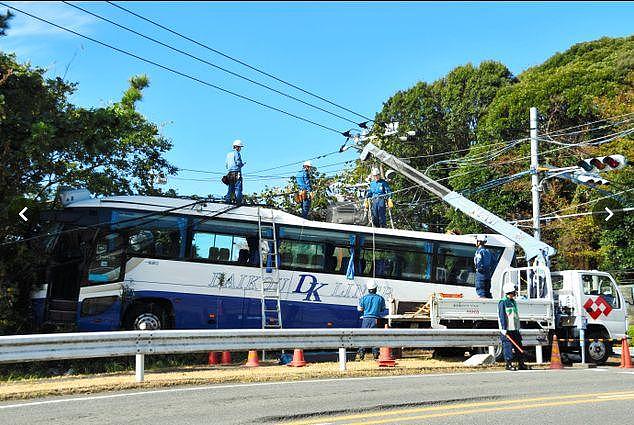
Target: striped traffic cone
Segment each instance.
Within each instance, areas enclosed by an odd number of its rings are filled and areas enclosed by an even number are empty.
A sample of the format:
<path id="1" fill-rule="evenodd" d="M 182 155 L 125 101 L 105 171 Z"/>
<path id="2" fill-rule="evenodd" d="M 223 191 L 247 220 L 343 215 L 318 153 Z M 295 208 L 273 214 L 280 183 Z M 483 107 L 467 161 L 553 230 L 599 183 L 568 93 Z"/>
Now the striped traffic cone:
<path id="1" fill-rule="evenodd" d="M 563 365 L 561 359 L 560 351 L 559 350 L 557 336 L 553 334 L 553 338 L 551 352 L 550 369 L 563 369 Z"/>
<path id="2" fill-rule="evenodd" d="M 295 349 L 294 351 L 293 360 L 286 366 L 297 367 L 302 367 L 306 365 L 307 364 L 304 359 L 303 350 L 301 349 Z"/>
<path id="3" fill-rule="evenodd" d="M 222 352 L 221 361 L 221 365 L 231 365 L 231 355 L 229 351 L 224 351 Z"/>
<path id="4" fill-rule="evenodd" d="M 633 368 L 632 363 L 631 356 L 628 343 L 627 342 L 627 338 L 623 337 L 625 338 L 622 338 L 622 345 L 621 364 L 618 368 Z"/>
<path id="5" fill-rule="evenodd" d="M 391 352 L 391 348 L 389 347 L 381 347 L 380 350 L 380 355 L 378 360 L 379 366 L 380 367 L 394 367 L 396 364 L 395 360 L 392 357 Z"/>
<path id="6" fill-rule="evenodd" d="M 244 367 L 259 367 L 259 360 L 258 355 L 256 350 L 250 350 L 248 353 L 248 357 L 247 362 Z"/>
<path id="7" fill-rule="evenodd" d="M 208 361 L 208 365 L 219 365 L 218 354 L 217 352 L 209 352 Z"/>

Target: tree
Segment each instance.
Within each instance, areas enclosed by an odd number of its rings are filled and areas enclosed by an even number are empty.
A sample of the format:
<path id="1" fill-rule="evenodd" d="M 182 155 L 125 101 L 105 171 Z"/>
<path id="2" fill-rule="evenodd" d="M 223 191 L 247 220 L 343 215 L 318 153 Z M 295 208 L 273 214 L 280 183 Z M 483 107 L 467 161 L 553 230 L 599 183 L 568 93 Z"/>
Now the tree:
<path id="1" fill-rule="evenodd" d="M 145 75 L 130 78 L 130 85 L 119 102 L 104 107 L 94 108 L 77 107 L 69 102 L 69 96 L 75 92 L 77 85 L 58 78 L 46 78 L 44 69 L 17 62 L 14 55 L 0 52 L 0 154 L 2 161 L 0 172 L 0 319 L 0 332 L 18 332 L 28 329 L 29 294 L 33 284 L 39 280 L 38 267 L 42 258 L 35 245 L 21 242 L 36 233 L 34 212 L 39 209 L 55 207 L 57 202 L 55 195 L 59 187 L 83 187 L 98 195 L 133 194 L 157 194 L 162 193 L 153 187 L 154 174 L 172 174 L 177 170 L 162 157 L 171 147 L 171 142 L 161 136 L 156 125 L 146 120 L 135 108 L 149 82 Z M 31 221 L 24 223 L 16 217 L 24 205 L 28 205 Z M 7 29 L 6 16 L 0 22 Z"/>

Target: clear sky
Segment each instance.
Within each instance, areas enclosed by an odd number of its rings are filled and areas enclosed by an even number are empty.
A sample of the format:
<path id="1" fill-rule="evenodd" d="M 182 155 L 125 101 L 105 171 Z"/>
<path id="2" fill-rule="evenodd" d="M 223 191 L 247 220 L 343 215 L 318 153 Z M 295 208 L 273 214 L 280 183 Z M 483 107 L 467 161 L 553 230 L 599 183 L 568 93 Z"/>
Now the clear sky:
<path id="1" fill-rule="evenodd" d="M 371 118 L 389 96 L 420 81 L 433 82 L 458 65 L 491 59 L 503 62 L 515 75 L 576 43 L 607 36 L 618 37 L 634 34 L 634 3 L 584 2 L 465 3 L 385 2 L 324 2 L 320 3 L 266 2 L 125 2 L 121 5 L 197 40 Z M 223 93 L 61 31 L 17 13 L 7 37 L 0 38 L 0 50 L 16 52 L 19 59 L 48 69 L 48 76 L 61 76 L 80 85 L 72 101 L 83 106 L 99 106 L 119 100 L 131 75 L 148 74 L 151 84 L 138 108 L 150 120 L 161 125 L 163 134 L 173 140 L 174 148 L 166 157 L 178 167 L 224 173 L 224 159 L 236 137 L 246 144 L 243 154 L 246 193 L 285 183 L 280 177 L 294 175 L 301 166 L 297 165 L 266 171 L 262 170 L 336 151 L 344 140 L 342 136 Z M 351 123 L 293 101 L 158 46 L 60 2 L 6 2 L 21 9 L 193 76 L 342 131 L 355 127 Z M 157 28 L 101 1 L 76 4 L 224 67 L 270 85 L 360 123 L 363 119 L 302 94 Z M 181 171 L 178 178 L 169 178 L 167 187 L 175 187 L 182 194 L 225 194 L 220 176 Z M 334 164 L 354 158 L 356 153 L 349 151 L 312 161 L 330 175 L 343 166 Z"/>

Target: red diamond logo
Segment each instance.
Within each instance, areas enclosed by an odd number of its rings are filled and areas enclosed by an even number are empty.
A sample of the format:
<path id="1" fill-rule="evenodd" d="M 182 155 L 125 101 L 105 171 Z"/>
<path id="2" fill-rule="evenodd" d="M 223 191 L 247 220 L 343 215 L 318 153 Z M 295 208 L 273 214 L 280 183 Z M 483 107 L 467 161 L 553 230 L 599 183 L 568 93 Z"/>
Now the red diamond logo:
<path id="1" fill-rule="evenodd" d="M 596 320 L 602 314 L 608 316 L 612 310 L 612 308 L 609 304 L 603 297 L 600 296 L 595 299 L 589 298 L 587 300 L 583 306 L 588 313 L 592 319 Z"/>

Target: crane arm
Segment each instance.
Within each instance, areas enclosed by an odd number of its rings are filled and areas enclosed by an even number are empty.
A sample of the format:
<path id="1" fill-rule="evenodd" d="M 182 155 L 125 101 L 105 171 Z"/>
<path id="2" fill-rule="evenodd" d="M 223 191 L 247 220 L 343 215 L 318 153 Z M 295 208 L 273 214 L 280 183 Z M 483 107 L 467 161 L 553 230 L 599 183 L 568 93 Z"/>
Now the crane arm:
<path id="1" fill-rule="evenodd" d="M 365 161 L 371 155 L 384 164 L 399 172 L 410 180 L 437 196 L 448 204 L 519 245 L 525 252 L 527 261 L 536 259 L 538 264 L 549 266 L 549 257 L 557 252 L 554 248 L 521 230 L 460 194 L 447 188 L 388 152 L 380 149 L 371 143 L 367 143 L 361 154 L 360 160 Z"/>

